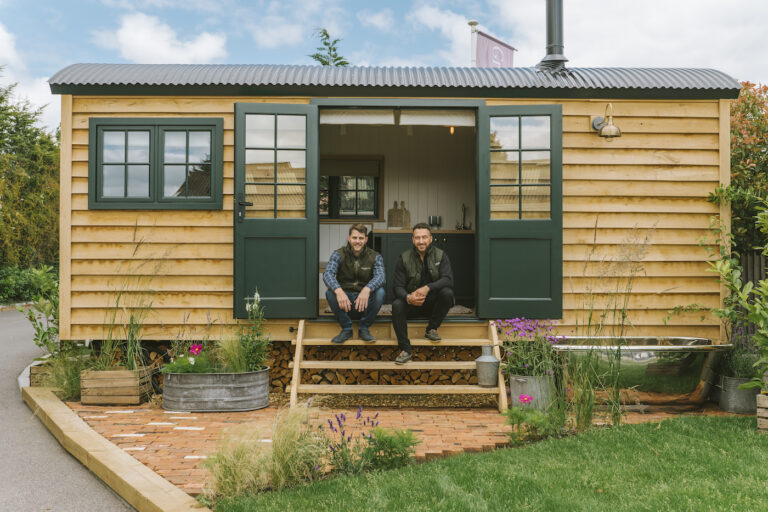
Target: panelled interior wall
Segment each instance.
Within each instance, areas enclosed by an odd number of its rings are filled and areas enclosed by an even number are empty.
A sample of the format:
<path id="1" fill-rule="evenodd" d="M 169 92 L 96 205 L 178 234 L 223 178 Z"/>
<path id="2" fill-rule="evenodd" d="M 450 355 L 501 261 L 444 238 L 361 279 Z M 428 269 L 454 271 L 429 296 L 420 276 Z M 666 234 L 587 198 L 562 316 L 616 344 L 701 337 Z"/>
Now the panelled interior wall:
<path id="1" fill-rule="evenodd" d="M 172 339 L 184 333 L 188 337 L 216 336 L 222 325 L 232 323 L 234 102 L 308 103 L 309 98 L 121 97 L 62 97 L 61 306 L 61 336 L 66 339 L 97 339 L 104 336 L 103 325 L 121 290 L 121 305 L 152 304 L 146 319 L 144 337 L 150 339 Z M 707 252 L 698 241 L 709 234 L 710 217 L 721 210 L 706 200 L 708 193 L 728 178 L 728 102 L 724 100 L 678 101 L 613 101 L 616 122 L 623 136 L 610 142 L 598 137 L 590 127 L 590 116 L 602 115 L 606 100 L 488 100 L 489 105 L 545 103 L 563 104 L 564 317 L 559 328 L 566 335 L 587 321 L 585 311 L 592 304 L 599 309 L 616 291 L 626 289 L 627 259 L 640 258 L 627 306 L 633 334 L 720 337 L 719 323 L 704 312 L 691 312 L 665 319 L 672 307 L 683 305 L 717 306 L 721 288 L 707 269 Z M 223 211 L 89 211 L 87 206 L 88 146 L 88 119 L 93 116 L 114 117 L 221 117 L 224 121 Z M 277 339 L 288 337 L 287 327 L 294 321 L 271 322 Z M 442 215 L 447 226 L 456 221 L 453 214 Z M 403 197 L 409 210 L 417 202 Z"/>

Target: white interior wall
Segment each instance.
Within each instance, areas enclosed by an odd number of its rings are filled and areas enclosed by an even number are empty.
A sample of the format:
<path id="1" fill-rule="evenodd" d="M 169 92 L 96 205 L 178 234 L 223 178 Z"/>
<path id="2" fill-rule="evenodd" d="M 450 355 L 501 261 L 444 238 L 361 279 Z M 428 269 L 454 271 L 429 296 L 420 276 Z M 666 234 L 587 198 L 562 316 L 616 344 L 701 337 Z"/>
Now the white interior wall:
<path id="1" fill-rule="evenodd" d="M 411 223 L 426 222 L 429 215 L 442 215 L 444 229 L 454 229 L 456 222 L 461 220 L 461 204 L 467 204 L 467 222 L 471 222 L 474 229 L 475 197 L 475 127 L 456 127 L 454 134 L 450 135 L 448 127 L 436 126 L 413 126 L 409 135 L 405 126 L 390 126 L 347 125 L 342 132 L 341 125 L 320 125 L 320 157 L 345 155 L 364 156 L 384 156 L 382 179 L 384 196 L 382 218 L 386 221 L 387 211 L 392 208 L 394 201 L 405 201 L 406 208 L 410 211 Z M 325 224 L 321 221 L 319 235 L 320 261 L 327 261 L 331 251 L 345 244 L 349 224 Z M 386 228 L 386 222 L 375 222 L 373 230 Z"/>

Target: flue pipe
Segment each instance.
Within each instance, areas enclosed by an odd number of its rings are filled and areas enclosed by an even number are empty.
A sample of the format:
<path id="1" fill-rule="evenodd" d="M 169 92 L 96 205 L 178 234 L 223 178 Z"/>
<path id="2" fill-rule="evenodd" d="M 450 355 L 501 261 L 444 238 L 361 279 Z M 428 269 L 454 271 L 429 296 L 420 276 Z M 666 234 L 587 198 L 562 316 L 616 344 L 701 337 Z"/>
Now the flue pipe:
<path id="1" fill-rule="evenodd" d="M 547 36 L 546 55 L 536 67 L 552 71 L 558 71 L 564 68 L 565 64 L 568 60 L 564 54 L 563 33 L 563 5 L 562 0 L 546 0 L 546 30 Z"/>

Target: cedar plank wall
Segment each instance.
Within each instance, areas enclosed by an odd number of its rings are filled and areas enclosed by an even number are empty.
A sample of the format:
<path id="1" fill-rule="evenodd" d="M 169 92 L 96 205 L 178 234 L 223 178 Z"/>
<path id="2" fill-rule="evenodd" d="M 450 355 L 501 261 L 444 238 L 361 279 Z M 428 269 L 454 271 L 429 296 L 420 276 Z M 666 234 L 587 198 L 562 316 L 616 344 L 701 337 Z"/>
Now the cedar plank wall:
<path id="1" fill-rule="evenodd" d="M 157 97 L 73 97 L 62 96 L 62 133 L 61 330 L 63 339 L 99 338 L 116 290 L 125 289 L 123 303 L 135 302 L 135 289 L 151 290 L 152 311 L 145 322 L 145 339 L 174 339 L 184 326 L 187 336 L 201 337 L 212 319 L 217 325 L 231 322 L 234 123 L 234 102 L 308 103 L 308 98 Z M 643 265 L 644 270 L 636 277 L 628 307 L 633 334 L 699 336 L 720 339 L 720 324 L 705 313 L 687 313 L 662 322 L 672 307 L 694 303 L 711 308 L 719 303 L 721 291 L 716 279 L 706 271 L 707 254 L 697 241 L 708 234 L 709 217 L 719 213 L 719 207 L 706 201 L 706 196 L 718 183 L 728 181 L 728 100 L 672 101 L 613 100 L 616 124 L 622 129 L 622 137 L 609 142 L 598 137 L 589 127 L 591 116 L 602 115 L 607 100 L 490 100 L 488 105 L 559 103 L 563 104 L 564 317 L 560 331 L 567 336 L 578 322 L 583 325 L 587 291 L 599 294 L 616 288 L 613 278 L 605 277 L 606 261 L 620 258 L 621 244 L 632 237 L 633 228 L 653 228 Z M 88 119 L 92 117 L 220 117 L 224 119 L 224 211 L 87 211 Z M 270 323 L 275 339 L 289 339 L 289 320 Z"/>

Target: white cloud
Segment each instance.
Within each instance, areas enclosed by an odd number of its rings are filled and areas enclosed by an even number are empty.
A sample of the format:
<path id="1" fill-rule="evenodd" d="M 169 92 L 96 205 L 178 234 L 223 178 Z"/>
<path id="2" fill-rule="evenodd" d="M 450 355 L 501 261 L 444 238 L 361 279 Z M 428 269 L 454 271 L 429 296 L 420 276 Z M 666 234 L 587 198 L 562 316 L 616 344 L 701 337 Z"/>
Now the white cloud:
<path id="1" fill-rule="evenodd" d="M 108 7 L 132 11 L 137 10 L 141 10 L 171 8 L 212 12 L 218 12 L 222 11 L 222 0 L 215 1 L 205 0 L 101 0 L 102 4 Z"/>
<path id="2" fill-rule="evenodd" d="M 469 19 L 450 10 L 442 10 L 433 6 L 424 5 L 409 13 L 407 17 L 418 30 L 422 27 L 440 32 L 442 36 L 448 40 L 448 49 L 436 51 L 436 59 L 453 66 L 470 66 L 471 41 L 470 30 L 467 24 Z M 438 64 L 434 61 L 432 65 Z"/>
<path id="3" fill-rule="evenodd" d="M 116 31 L 103 31 L 95 33 L 95 42 L 108 49 L 118 50 L 124 59 L 137 63 L 177 63 L 181 64 L 194 63 L 208 63 L 226 57 L 226 36 L 204 32 L 200 33 L 193 39 L 182 41 L 174 29 L 156 17 L 141 13 L 125 14 L 121 19 L 121 27 Z"/>
<path id="4" fill-rule="evenodd" d="M 305 28 L 302 24 L 287 20 L 280 16 L 268 16 L 260 20 L 259 25 L 252 25 L 251 30 L 252 35 L 257 45 L 261 48 L 272 48 L 295 45 L 301 42 L 305 39 Z"/>
<path id="5" fill-rule="evenodd" d="M 28 100 L 36 108 L 45 107 L 38 124 L 52 131 L 60 124 L 60 105 L 56 97 L 51 94 L 46 77 L 32 77 L 24 63 L 23 56 L 17 51 L 14 35 L 7 30 L 5 26 L 0 23 L 0 66 L 4 68 L 0 72 L 0 85 L 7 86 L 13 83 L 17 83 L 14 93 L 18 101 Z"/>
<path id="6" fill-rule="evenodd" d="M 357 15 L 358 20 L 365 26 L 372 27 L 382 32 L 390 32 L 395 24 L 394 17 L 392 10 L 387 8 L 377 12 L 372 12 L 365 10 L 358 12 Z"/>
<path id="7" fill-rule="evenodd" d="M 705 67 L 719 69 L 741 80 L 768 81 L 768 60 L 760 54 L 764 44 L 764 21 L 768 16 L 768 2 L 751 0 L 674 0 L 645 0 L 641 2 L 607 2 L 595 0 L 581 0 L 577 3 L 564 1 L 564 52 L 572 67 L 612 66 L 631 67 Z M 520 50 L 515 57 L 521 66 L 535 65 L 545 54 L 546 35 L 544 3 L 527 0 L 488 0 L 498 24 L 509 31 L 504 39 Z"/>

